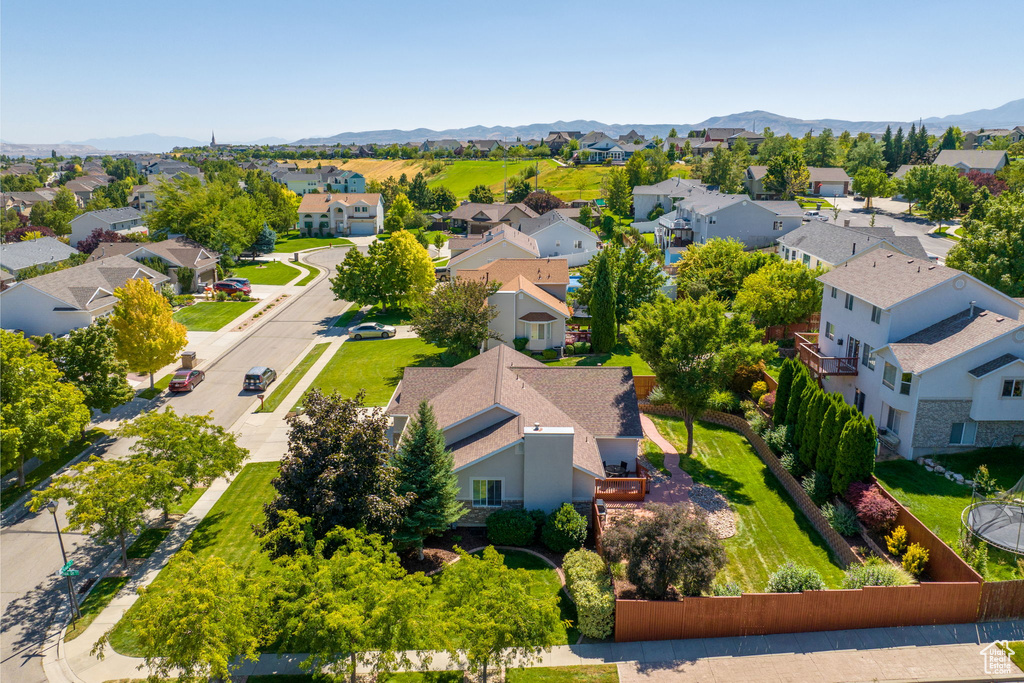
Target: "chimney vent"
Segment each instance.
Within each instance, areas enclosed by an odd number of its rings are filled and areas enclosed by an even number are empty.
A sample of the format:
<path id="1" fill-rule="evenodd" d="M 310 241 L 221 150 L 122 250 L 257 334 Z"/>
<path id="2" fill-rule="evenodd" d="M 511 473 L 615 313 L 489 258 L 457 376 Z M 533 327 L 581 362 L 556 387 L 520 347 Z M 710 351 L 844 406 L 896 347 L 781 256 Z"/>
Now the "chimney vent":
<path id="1" fill-rule="evenodd" d="M 971 300 L 970 303 L 970 317 L 974 317 L 975 310 L 976 300 Z"/>
<path id="2" fill-rule="evenodd" d="M 540 424 L 539 422 L 534 422 L 534 431 L 541 431 Z"/>

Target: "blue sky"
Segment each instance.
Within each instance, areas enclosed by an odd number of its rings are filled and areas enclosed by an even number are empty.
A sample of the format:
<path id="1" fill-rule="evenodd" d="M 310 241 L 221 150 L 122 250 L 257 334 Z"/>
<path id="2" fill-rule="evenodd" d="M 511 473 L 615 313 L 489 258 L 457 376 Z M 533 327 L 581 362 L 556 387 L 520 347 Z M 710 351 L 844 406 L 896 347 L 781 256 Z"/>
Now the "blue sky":
<path id="1" fill-rule="evenodd" d="M 1019 2 L 871 1 L 840 2 L 666 1 L 472 1 L 412 2 L 400 0 L 276 2 L 224 0 L 147 2 L 2 0 L 0 20 L 0 137 L 11 142 L 49 142 L 148 133 L 208 139 L 211 128 L 225 141 L 277 136 L 289 139 L 368 129 L 522 124 L 581 118 L 613 123 L 696 123 L 708 117 L 758 109 L 795 117 L 864 120 L 907 120 L 993 107 L 1022 96 L 1024 47 L 1018 32 Z"/>

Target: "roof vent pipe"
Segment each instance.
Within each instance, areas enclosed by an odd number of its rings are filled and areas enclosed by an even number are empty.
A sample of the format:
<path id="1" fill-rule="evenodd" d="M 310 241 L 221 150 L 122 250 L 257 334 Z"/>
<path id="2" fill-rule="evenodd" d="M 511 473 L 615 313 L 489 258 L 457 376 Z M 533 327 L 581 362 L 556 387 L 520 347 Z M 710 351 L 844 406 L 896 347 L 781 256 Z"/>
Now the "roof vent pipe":
<path id="1" fill-rule="evenodd" d="M 970 317 L 974 317 L 975 311 L 976 300 L 972 300 L 971 302 L 970 300 Z"/>
<path id="2" fill-rule="evenodd" d="M 534 431 L 539 431 L 541 430 L 539 422 L 535 422 L 534 425 Z"/>

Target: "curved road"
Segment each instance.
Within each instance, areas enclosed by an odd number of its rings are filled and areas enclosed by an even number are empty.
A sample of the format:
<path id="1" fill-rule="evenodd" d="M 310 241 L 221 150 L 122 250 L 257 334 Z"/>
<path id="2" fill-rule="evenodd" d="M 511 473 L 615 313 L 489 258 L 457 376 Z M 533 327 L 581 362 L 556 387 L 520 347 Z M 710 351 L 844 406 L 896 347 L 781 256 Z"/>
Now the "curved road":
<path id="1" fill-rule="evenodd" d="M 178 412 L 203 413 L 213 410 L 215 422 L 229 428 L 253 405 L 255 393 L 239 391 L 244 372 L 254 365 L 267 365 L 282 371 L 293 363 L 315 337 L 328 331 L 331 320 L 345 308 L 347 303 L 335 300 L 327 279 L 348 249 L 314 251 L 304 260 L 329 271 L 302 291 L 278 305 L 269 318 L 207 367 L 207 380 L 193 393 L 162 399 Z M 62 563 L 53 518 L 44 512 L 29 515 L 0 531 L 0 607 L 3 617 L 0 626 L 0 680 L 22 683 L 43 683 L 47 680 L 42 669 L 40 648 L 57 606 L 67 601 L 67 594 L 54 575 Z M 64 533 L 63 540 L 68 553 L 84 577 L 112 551 L 112 546 L 96 546 L 84 535 Z M 123 453 L 126 445 L 117 441 L 104 451 L 111 454 Z M 62 513 L 58 513 L 62 527 L 67 523 Z"/>

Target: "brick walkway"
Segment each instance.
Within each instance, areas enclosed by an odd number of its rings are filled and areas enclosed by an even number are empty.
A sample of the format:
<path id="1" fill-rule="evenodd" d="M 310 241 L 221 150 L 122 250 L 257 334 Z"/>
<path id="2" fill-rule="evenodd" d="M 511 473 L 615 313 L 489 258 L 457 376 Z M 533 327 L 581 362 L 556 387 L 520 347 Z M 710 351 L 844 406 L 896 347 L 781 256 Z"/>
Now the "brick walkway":
<path id="1" fill-rule="evenodd" d="M 655 476 L 650 485 L 650 489 L 645 502 L 673 504 L 689 502 L 689 491 L 693 484 L 692 478 L 679 467 L 680 458 L 678 453 L 671 443 L 660 434 L 653 422 L 646 414 L 640 414 L 644 435 L 662 449 L 664 453 L 664 467 L 671 475 L 668 479 L 663 476 Z"/>

